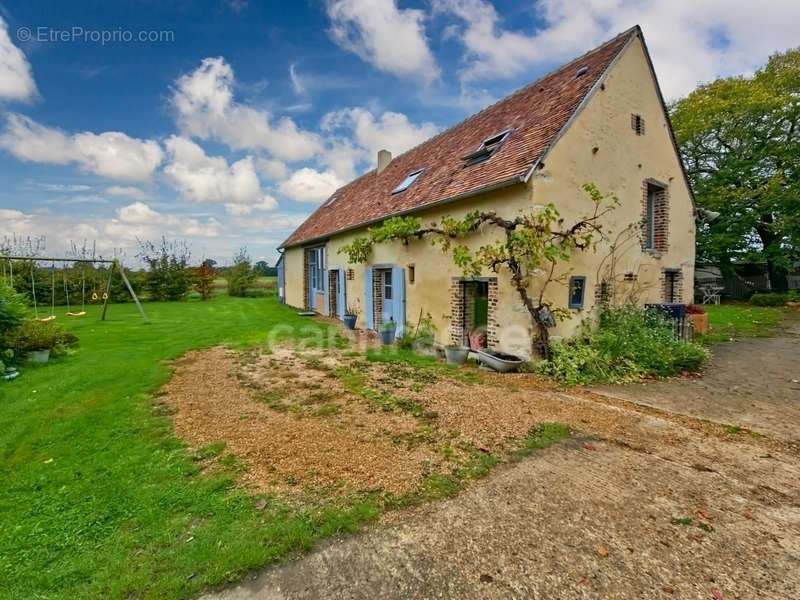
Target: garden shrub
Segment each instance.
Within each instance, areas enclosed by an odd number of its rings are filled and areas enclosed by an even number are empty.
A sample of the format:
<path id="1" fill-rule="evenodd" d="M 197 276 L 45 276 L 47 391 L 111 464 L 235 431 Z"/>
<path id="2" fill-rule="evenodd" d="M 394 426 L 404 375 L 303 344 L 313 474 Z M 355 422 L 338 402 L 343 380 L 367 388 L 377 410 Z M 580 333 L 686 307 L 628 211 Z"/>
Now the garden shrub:
<path id="1" fill-rule="evenodd" d="M 255 282 L 256 274 L 252 268 L 250 259 L 245 248 L 241 248 L 234 258 L 234 265 L 229 269 L 227 274 L 228 292 L 229 296 L 244 297 L 248 295 Z"/>
<path id="2" fill-rule="evenodd" d="M 18 329 L 25 319 L 29 315 L 25 297 L 15 292 L 13 288 L 5 283 L 0 283 L 0 376 L 5 371 L 6 367 L 16 362 L 17 357 L 11 339 L 13 332 Z"/>
<path id="3" fill-rule="evenodd" d="M 755 306 L 770 307 L 779 307 L 784 305 L 788 298 L 786 294 L 778 293 L 754 293 L 750 299 L 750 303 Z"/>
<path id="4" fill-rule="evenodd" d="M 73 334 L 66 332 L 63 327 L 53 321 L 41 321 L 33 319 L 24 321 L 9 334 L 8 338 L 16 353 L 23 354 L 30 351 L 50 349 L 60 351 L 67 347 L 76 346 L 79 339 Z"/>
<path id="5" fill-rule="evenodd" d="M 646 376 L 670 376 L 685 371 L 696 371 L 708 356 L 707 351 L 697 344 L 683 341 L 673 335 L 672 327 L 662 314 L 633 307 L 615 308 L 605 308 L 596 327 L 586 321 L 580 332 L 574 338 L 553 345 L 552 360 L 540 362 L 536 367 L 539 372 L 552 376 L 567 384 L 612 383 L 627 381 Z"/>

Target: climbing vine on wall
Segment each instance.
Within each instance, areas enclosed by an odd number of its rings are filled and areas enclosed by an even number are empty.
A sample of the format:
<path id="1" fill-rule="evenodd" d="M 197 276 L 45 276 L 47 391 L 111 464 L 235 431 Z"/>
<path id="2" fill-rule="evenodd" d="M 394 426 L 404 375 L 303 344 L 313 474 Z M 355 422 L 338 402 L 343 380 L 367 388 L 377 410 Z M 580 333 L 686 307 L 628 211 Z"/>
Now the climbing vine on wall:
<path id="1" fill-rule="evenodd" d="M 448 216 L 423 228 L 421 218 L 410 216 L 389 218 L 376 227 L 369 228 L 366 235 L 356 238 L 338 251 L 347 255 L 351 263 L 367 263 L 375 245 L 397 240 L 407 243 L 427 238 L 445 253 L 449 253 L 454 263 L 468 277 L 478 276 L 485 270 L 507 274 L 530 316 L 537 330 L 536 348 L 545 359 L 551 356 L 548 326 L 553 318 L 562 318 L 570 314 L 566 308 L 551 305 L 544 299 L 547 285 L 566 276 L 556 274 L 558 265 L 569 261 L 576 252 L 595 251 L 598 243 L 607 238 L 608 233 L 603 228 L 602 219 L 620 204 L 615 196 L 601 193 L 594 184 L 586 184 L 582 187 L 590 201 L 590 208 L 585 215 L 571 224 L 566 223 L 554 204 L 550 203 L 512 218 L 505 218 L 492 211 L 473 211 L 460 219 Z M 484 245 L 473 251 L 464 242 L 470 235 L 493 228 L 502 232 L 500 239 Z M 542 281 L 536 296 L 530 294 L 531 283 L 535 279 Z"/>

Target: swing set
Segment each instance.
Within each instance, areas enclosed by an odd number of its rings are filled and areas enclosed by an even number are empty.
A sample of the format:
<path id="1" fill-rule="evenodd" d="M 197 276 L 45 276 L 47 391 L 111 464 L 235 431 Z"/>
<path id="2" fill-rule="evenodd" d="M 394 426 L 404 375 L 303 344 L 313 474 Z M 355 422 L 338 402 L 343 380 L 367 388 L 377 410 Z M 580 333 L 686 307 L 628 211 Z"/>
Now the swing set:
<path id="1" fill-rule="evenodd" d="M 55 308 L 56 282 L 56 263 L 63 263 L 63 283 L 67 309 L 66 316 L 75 318 L 85 316 L 87 291 L 86 286 L 86 265 L 105 264 L 110 265 L 105 289 L 99 295 L 97 291 L 91 291 L 91 301 L 103 300 L 103 306 L 101 316 L 102 321 L 106 320 L 108 306 L 111 287 L 114 272 L 118 271 L 142 318 L 145 322 L 149 320 L 118 259 L 109 260 L 95 259 L 49 258 L 23 256 L 14 256 L 0 255 L 0 260 L 4 261 L 3 266 L 3 272 L 12 288 L 14 283 L 14 261 L 31 262 L 31 294 L 34 313 L 34 319 L 45 322 L 56 319 Z M 40 318 L 36 289 L 35 266 L 37 262 L 51 263 L 51 299 L 49 315 Z M 77 305 L 70 303 L 70 294 L 66 266 L 69 262 L 73 265 L 81 264 L 81 296 L 80 311 L 71 309 Z"/>

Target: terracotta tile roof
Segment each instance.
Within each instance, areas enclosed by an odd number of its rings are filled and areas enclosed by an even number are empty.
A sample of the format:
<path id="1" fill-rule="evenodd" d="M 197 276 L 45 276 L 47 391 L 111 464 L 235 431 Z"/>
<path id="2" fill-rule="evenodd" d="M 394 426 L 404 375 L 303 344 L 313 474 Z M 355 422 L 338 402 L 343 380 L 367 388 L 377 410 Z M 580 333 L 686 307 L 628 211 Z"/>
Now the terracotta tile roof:
<path id="1" fill-rule="evenodd" d="M 380 174 L 372 170 L 339 189 L 333 195 L 334 201 L 323 204 L 281 245 L 287 247 L 323 238 L 332 234 L 375 222 L 392 215 L 413 212 L 447 200 L 522 181 L 546 151 L 591 89 L 629 40 L 640 31 L 636 26 L 414 148 L 394 158 Z M 485 162 L 465 167 L 463 157 L 479 148 L 484 139 L 511 128 L 511 133 L 500 148 Z M 404 192 L 392 194 L 392 190 L 409 174 L 423 168 L 423 174 Z M 585 66 L 589 69 L 578 77 L 578 70 Z"/>

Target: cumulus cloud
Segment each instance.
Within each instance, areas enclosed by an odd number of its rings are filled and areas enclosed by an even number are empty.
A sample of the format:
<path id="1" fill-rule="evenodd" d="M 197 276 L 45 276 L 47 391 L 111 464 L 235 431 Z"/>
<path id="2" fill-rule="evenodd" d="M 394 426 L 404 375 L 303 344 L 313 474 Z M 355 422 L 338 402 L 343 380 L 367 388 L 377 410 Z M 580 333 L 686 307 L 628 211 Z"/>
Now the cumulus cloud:
<path id="1" fill-rule="evenodd" d="M 7 24 L 4 19 L 0 16 L 0 100 L 23 101 L 31 99 L 37 95 L 37 89 L 32 74 L 32 69 L 23 52 L 13 44 L 9 36 Z"/>
<path id="2" fill-rule="evenodd" d="M 172 101 L 179 127 L 185 135 L 205 139 L 216 139 L 233 149 L 265 150 L 278 159 L 292 161 L 309 159 L 321 151 L 323 145 L 315 134 L 301 130 L 290 118 L 284 117 L 273 122 L 269 113 L 238 103 L 234 97 L 234 71 L 222 57 L 204 59 L 196 70 L 179 78 L 175 85 Z"/>
<path id="3" fill-rule="evenodd" d="M 326 114 L 322 120 L 322 129 L 330 133 L 346 133 L 346 139 L 333 146 L 334 152 L 326 158 L 332 166 L 344 170 L 348 158 L 360 160 L 365 159 L 371 163 L 375 162 L 378 150 L 387 148 L 395 156 L 419 144 L 436 134 L 439 130 L 433 123 L 425 122 L 415 126 L 403 113 L 387 111 L 377 117 L 371 112 L 363 108 L 357 107 L 344 109 Z M 352 138 L 355 146 L 346 140 Z"/>
<path id="4" fill-rule="evenodd" d="M 242 216 L 251 214 L 254 211 L 270 211 L 275 210 L 278 206 L 278 201 L 273 197 L 268 195 L 264 195 L 261 200 L 254 204 L 225 204 L 225 209 L 227 213 L 236 216 Z"/>
<path id="5" fill-rule="evenodd" d="M 217 156 L 208 156 L 200 146 L 188 139 L 172 135 L 165 143 L 170 159 L 164 171 L 167 180 L 188 200 L 201 203 L 244 204 L 257 204 L 265 202 L 265 196 L 255 169 L 254 159 L 248 156 L 229 165 L 225 158 Z"/>
<path id="6" fill-rule="evenodd" d="M 345 183 L 331 170 L 321 172 L 312 168 L 305 167 L 296 171 L 285 181 L 280 184 L 280 191 L 289 198 L 301 202 L 321 202 L 328 198 L 333 192 Z"/>
<path id="7" fill-rule="evenodd" d="M 428 44 L 424 25 L 425 13 L 417 9 L 400 9 L 394 0 L 328 0 L 327 11 L 331 22 L 330 33 L 333 40 L 342 48 L 355 54 L 378 69 L 398 76 L 428 83 L 438 78 L 440 72 Z"/>
<path id="8" fill-rule="evenodd" d="M 105 188 L 105 193 L 114 196 L 143 200 L 147 198 L 148 196 L 147 192 L 135 186 L 120 186 L 116 185 Z"/>
<path id="9" fill-rule="evenodd" d="M 136 202 L 117 209 L 117 217 L 113 218 L 102 226 L 102 233 L 110 238 L 123 242 L 130 242 L 140 239 L 154 239 L 162 235 L 167 235 L 183 237 L 216 237 L 222 234 L 223 226 L 217 219 L 211 217 L 204 221 L 193 218 L 164 214 L 153 209 L 148 205 L 142 202 Z"/>
<path id="10" fill-rule="evenodd" d="M 772 2 L 768 10 L 756 3 L 726 0 L 587 0 L 540 0 L 536 6 L 543 23 L 542 27 L 528 34 L 507 29 L 489 0 L 434 0 L 434 11 L 455 15 L 463 23 L 462 27 L 448 29 L 449 35 L 460 40 L 469 54 L 460 78 L 465 82 L 514 76 L 537 64 L 552 64 L 570 58 L 636 24 L 640 24 L 643 28 L 659 79 L 667 97 L 677 97 L 688 93 L 700 82 L 708 81 L 718 76 L 751 72 L 765 61 L 772 52 L 797 45 L 796 23 L 800 21 L 800 3 L 787 1 Z"/>
<path id="11" fill-rule="evenodd" d="M 0 146 L 21 160 L 39 163 L 60 164 L 76 163 L 87 172 L 111 179 L 130 180 L 149 180 L 162 160 L 164 154 L 156 141 L 132 138 L 121 132 L 106 132 L 99 134 L 88 132 L 68 135 L 60 130 L 42 125 L 23 115 L 11 113 L 6 116 L 6 126 L 0 137 Z"/>

